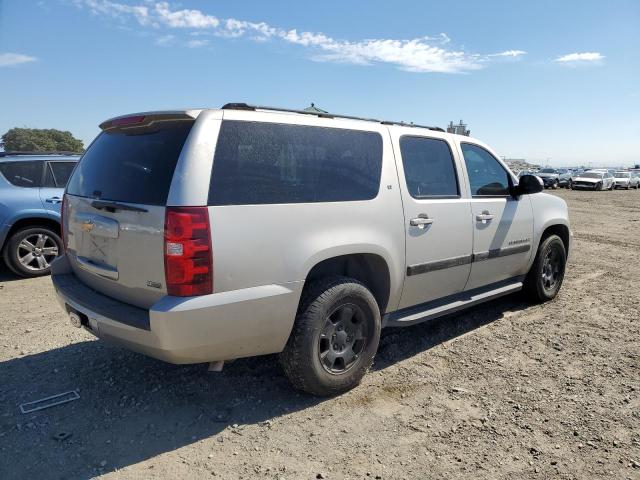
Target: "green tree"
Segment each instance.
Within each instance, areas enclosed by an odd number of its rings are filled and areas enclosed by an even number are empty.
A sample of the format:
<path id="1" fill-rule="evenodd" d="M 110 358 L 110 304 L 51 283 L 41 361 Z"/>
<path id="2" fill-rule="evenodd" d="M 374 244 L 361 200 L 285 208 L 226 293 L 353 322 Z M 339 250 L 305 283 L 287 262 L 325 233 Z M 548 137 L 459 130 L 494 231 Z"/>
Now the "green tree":
<path id="1" fill-rule="evenodd" d="M 12 128 L 3 135 L 0 145 L 6 151 L 36 151 L 40 152 L 57 151 L 66 151 L 82 153 L 84 150 L 83 142 L 73 136 L 71 132 L 51 129 Z"/>

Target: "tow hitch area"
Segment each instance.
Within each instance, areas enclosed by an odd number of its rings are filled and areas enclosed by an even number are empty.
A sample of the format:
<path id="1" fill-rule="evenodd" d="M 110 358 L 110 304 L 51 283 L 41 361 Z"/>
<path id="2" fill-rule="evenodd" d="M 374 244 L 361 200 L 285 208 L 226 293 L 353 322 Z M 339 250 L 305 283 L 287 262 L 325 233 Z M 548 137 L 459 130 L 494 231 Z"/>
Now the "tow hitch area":
<path id="1" fill-rule="evenodd" d="M 67 305 L 67 309 L 69 316 L 71 324 L 75 327 L 80 328 L 84 326 L 88 326 L 88 317 L 84 314 L 75 310 L 71 307 Z"/>

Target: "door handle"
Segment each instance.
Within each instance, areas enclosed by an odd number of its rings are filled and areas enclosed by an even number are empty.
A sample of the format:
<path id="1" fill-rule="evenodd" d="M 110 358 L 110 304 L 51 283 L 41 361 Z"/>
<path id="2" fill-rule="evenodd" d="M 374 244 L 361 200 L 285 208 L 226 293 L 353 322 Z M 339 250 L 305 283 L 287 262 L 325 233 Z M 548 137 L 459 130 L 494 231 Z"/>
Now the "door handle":
<path id="1" fill-rule="evenodd" d="M 55 204 L 63 202 L 61 201 L 63 200 L 59 197 L 50 197 L 52 198 L 48 198 L 45 200 L 47 203 L 51 203 Z"/>
<path id="2" fill-rule="evenodd" d="M 419 214 L 417 218 L 412 218 L 409 222 L 411 226 L 416 226 L 423 229 L 428 225 L 432 224 L 434 221 L 434 219 L 428 217 L 428 215 L 424 214 Z"/>
<path id="3" fill-rule="evenodd" d="M 494 218 L 494 215 L 490 214 L 489 211 L 485 210 L 480 214 L 476 215 L 476 221 L 484 223 L 486 223 L 490 221 Z"/>

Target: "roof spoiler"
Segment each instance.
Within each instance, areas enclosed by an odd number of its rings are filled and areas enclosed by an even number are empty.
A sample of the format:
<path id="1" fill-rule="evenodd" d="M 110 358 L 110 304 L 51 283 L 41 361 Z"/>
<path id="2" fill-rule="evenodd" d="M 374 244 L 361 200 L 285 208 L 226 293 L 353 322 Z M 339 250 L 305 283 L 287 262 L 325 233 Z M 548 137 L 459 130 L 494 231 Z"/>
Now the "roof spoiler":
<path id="1" fill-rule="evenodd" d="M 118 129 L 122 129 L 146 127 L 158 122 L 177 121 L 194 121 L 202 110 L 187 110 L 185 111 L 142 112 L 115 117 L 102 122 L 99 126 L 103 131 Z"/>

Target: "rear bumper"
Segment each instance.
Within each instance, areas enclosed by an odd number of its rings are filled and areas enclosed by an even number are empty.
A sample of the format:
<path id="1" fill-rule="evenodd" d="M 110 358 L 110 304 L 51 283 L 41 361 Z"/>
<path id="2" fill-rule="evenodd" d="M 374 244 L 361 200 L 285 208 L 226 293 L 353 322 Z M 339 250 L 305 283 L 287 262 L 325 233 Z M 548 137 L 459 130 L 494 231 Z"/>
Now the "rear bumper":
<path id="1" fill-rule="evenodd" d="M 80 282 L 71 270 L 66 257 L 62 255 L 52 265 L 52 281 L 61 306 L 68 311 L 70 307 L 87 316 L 86 329 L 96 336 L 107 341 L 167 362 L 179 364 L 208 362 L 273 353 L 282 351 L 292 328 L 303 282 L 294 282 L 282 285 L 267 285 L 197 297 L 164 297 L 148 310 L 140 309 L 105 296 L 89 288 Z"/>

